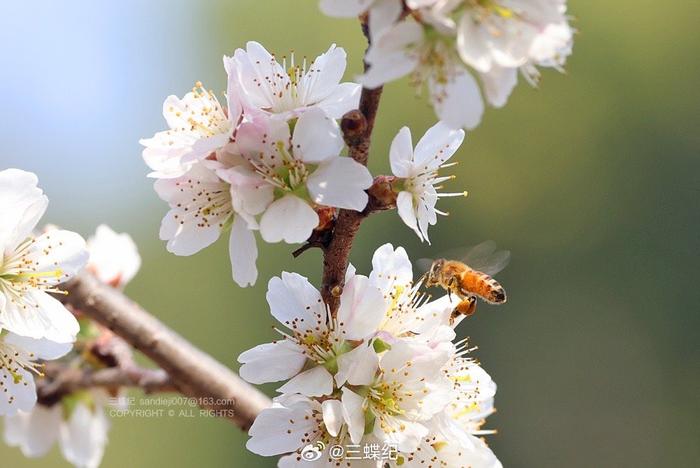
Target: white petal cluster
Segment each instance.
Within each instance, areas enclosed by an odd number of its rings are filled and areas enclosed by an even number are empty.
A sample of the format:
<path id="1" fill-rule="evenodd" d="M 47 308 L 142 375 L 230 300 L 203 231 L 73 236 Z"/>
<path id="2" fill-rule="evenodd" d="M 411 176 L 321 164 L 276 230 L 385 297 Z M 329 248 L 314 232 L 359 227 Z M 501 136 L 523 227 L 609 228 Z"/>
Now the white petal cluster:
<path id="1" fill-rule="evenodd" d="M 437 117 L 454 128 L 474 128 L 480 123 L 484 109 L 484 101 L 494 107 L 503 107 L 517 82 L 519 70 L 531 84 L 536 84 L 539 74 L 536 67 L 551 67 L 561 70 L 572 48 L 574 30 L 569 26 L 565 0 L 407 0 L 405 4 L 408 11 L 404 11 L 400 0 L 349 1 L 337 0 L 322 0 L 321 9 L 330 16 L 349 16 L 368 11 L 372 45 L 365 59 L 371 68 L 360 80 L 363 85 L 373 88 L 408 74 L 417 87 L 427 87 Z"/>
<path id="2" fill-rule="evenodd" d="M 228 232 L 233 279 L 241 286 L 253 285 L 257 279 L 255 230 L 267 242 L 299 243 L 305 241 L 319 224 L 318 208 L 331 207 L 362 211 L 369 200 L 365 191 L 372 185 L 372 177 L 364 166 L 341 154 L 344 146 L 337 119 L 358 105 L 360 86 L 354 83 L 340 83 L 346 67 L 346 51 L 333 45 L 310 64 L 297 64 L 293 56 L 280 62 L 259 43 L 248 42 L 246 49 L 237 49 L 232 56 L 223 58 L 228 77 L 227 106 L 221 106 L 211 92 L 204 91 L 199 85 L 181 101 L 169 96 L 163 111 L 170 129 L 142 142 L 146 147 L 143 157 L 154 171 L 156 193 L 171 206 L 161 225 L 160 238 L 167 241 L 167 250 L 178 255 L 192 255 L 216 241 L 224 232 Z"/>
<path id="3" fill-rule="evenodd" d="M 0 415 L 5 416 L 5 440 L 10 445 L 18 445 L 27 456 L 38 456 L 46 453 L 56 438 L 60 437 L 62 449 L 66 458 L 76 466 L 96 467 L 99 463 L 106 438 L 106 418 L 103 413 L 99 420 L 104 424 L 82 423 L 92 417 L 93 410 L 86 407 L 76 407 L 72 417 L 64 422 L 62 405 L 48 408 L 37 404 L 37 395 L 34 377 L 42 375 L 44 361 L 59 359 L 71 351 L 80 327 L 74 315 L 49 293 L 62 293 L 58 286 L 69 279 L 85 266 L 90 256 L 84 240 L 74 232 L 52 229 L 36 237 L 33 233 L 48 204 L 48 199 L 37 186 L 38 179 L 34 174 L 14 169 L 0 171 Z M 99 275 L 121 274 L 124 280 L 133 275 L 138 266 L 133 264 L 133 258 L 113 258 L 124 251 L 108 251 L 106 227 L 101 227 L 92 243 L 93 264 Z M 93 443 L 98 436 L 104 441 L 97 444 Z M 101 437 L 98 425 L 105 428 Z"/>
<path id="4" fill-rule="evenodd" d="M 31 410 L 37 399 L 34 380 L 34 375 L 41 375 L 43 364 L 39 361 L 56 359 L 69 352 L 79 330 L 77 319 L 50 293 L 60 293 L 59 284 L 65 282 L 83 268 L 88 258 L 85 242 L 79 235 L 69 231 L 55 230 L 34 237 L 33 232 L 48 206 L 48 199 L 37 186 L 38 180 L 35 174 L 15 169 L 0 170 L 0 415 L 12 415 L 21 410 Z"/>
<path id="5" fill-rule="evenodd" d="M 68 280 L 86 265 L 88 255 L 84 241 L 77 233 L 61 230 L 55 230 L 36 237 L 32 234 L 48 205 L 48 199 L 37 186 L 38 180 L 34 174 L 16 169 L 0 170 L 0 270 L 0 328 L 22 336 L 38 339 L 43 338 L 60 343 L 72 343 L 79 329 L 77 320 L 60 302 L 47 293 L 60 293 L 58 285 Z"/>
<path id="6" fill-rule="evenodd" d="M 5 418 L 4 440 L 8 445 L 19 447 L 25 457 L 36 458 L 46 455 L 56 441 L 64 458 L 76 468 L 97 468 L 102 459 L 107 441 L 110 422 L 105 412 L 108 397 L 103 390 L 94 389 L 66 397 L 63 402 L 49 407 L 37 404 L 31 412 L 22 412 Z"/>
<path id="7" fill-rule="evenodd" d="M 111 398 L 101 389 L 90 389 L 69 394 L 51 406 L 41 404 L 20 406 L 20 411 L 5 417 L 4 439 L 9 446 L 18 446 L 26 457 L 37 458 L 46 455 L 57 440 L 62 454 L 67 461 L 79 468 L 96 468 L 101 462 L 106 446 L 110 423 L 104 409 Z M 122 288 L 135 276 L 142 262 L 133 239 L 126 233 L 118 234 L 106 225 L 100 225 L 93 236 L 88 239 L 87 246 L 89 257 L 87 268 L 102 282 L 117 288 Z M 59 358 L 70 350 L 70 345 L 56 349 L 46 348 L 48 343 L 44 342 L 41 348 L 34 352 L 40 359 Z M 37 349 L 35 342 L 26 340 L 25 349 Z M 9 336 L 6 342 L 14 344 L 18 338 Z M 32 383 L 33 401 L 36 402 L 36 393 Z"/>
<path id="8" fill-rule="evenodd" d="M 283 327 L 278 330 L 283 338 L 259 346 L 240 354 L 240 376 L 253 383 L 287 381 L 277 390 L 282 394 L 275 399 L 273 407 L 263 411 L 250 429 L 249 450 L 264 456 L 283 455 L 278 466 L 309 466 L 303 452 L 311 445 L 323 451 L 315 466 L 385 466 L 455 466 L 496 467 L 501 465 L 479 436 L 485 417 L 492 413 L 495 385 L 479 365 L 464 356 L 467 351 L 462 343 L 452 343 L 455 334 L 448 321 L 454 305 L 447 296 L 433 301 L 419 292 L 420 283 L 414 285 L 411 264 L 404 249 L 385 244 L 374 253 L 372 273 L 367 277 L 349 270 L 336 317 L 331 316 L 319 292 L 306 278 L 294 273 L 285 273 L 269 282 L 267 298 L 272 314 Z M 341 459 L 327 451 L 332 446 L 380 444 L 391 444 L 395 451 L 391 460 L 376 461 Z"/>

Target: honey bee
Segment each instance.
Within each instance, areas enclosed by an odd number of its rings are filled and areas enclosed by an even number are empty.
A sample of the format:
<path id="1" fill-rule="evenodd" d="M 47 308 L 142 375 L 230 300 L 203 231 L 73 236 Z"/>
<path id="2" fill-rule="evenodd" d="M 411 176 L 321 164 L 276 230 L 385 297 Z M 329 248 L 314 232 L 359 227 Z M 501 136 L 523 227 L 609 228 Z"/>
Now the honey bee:
<path id="1" fill-rule="evenodd" d="M 504 288 L 491 276 L 499 272 L 508 264 L 510 257 L 510 251 L 496 251 L 496 244 L 492 241 L 486 241 L 469 249 L 462 261 L 450 260 L 443 258 L 434 260 L 424 276 L 426 287 L 439 286 L 445 289 L 449 295 L 453 294 L 461 300 L 452 313 L 451 323 L 461 315 L 470 316 L 476 311 L 477 297 L 490 304 L 501 304 L 506 302 L 507 298 Z"/>

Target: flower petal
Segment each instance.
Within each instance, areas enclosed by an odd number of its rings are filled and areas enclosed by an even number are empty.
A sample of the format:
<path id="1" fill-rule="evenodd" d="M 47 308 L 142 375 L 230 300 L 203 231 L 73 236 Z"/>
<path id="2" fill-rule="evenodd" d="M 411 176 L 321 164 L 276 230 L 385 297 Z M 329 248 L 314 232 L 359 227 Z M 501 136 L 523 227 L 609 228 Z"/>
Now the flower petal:
<path id="1" fill-rule="evenodd" d="M 30 412 L 35 405 L 37 400 L 36 389 L 34 379 L 32 374 L 23 368 L 19 368 L 12 374 L 5 366 L 0 369 L 0 382 L 3 382 L 3 389 L 0 393 L 0 416 L 16 415 L 18 411 Z"/>
<path id="2" fill-rule="evenodd" d="M 167 241 L 167 249 L 173 254 L 186 256 L 191 255 L 210 245 L 217 240 L 224 226 L 229 220 L 232 214 L 231 193 L 229 184 L 221 180 L 215 172 L 198 163 L 184 176 L 173 179 L 160 179 L 155 182 L 154 187 L 159 196 L 170 205 L 171 209 L 162 220 L 160 231 L 160 238 Z"/>
<path id="3" fill-rule="evenodd" d="M 395 24 L 400 17 L 403 10 L 403 2 L 400 0 L 375 0 L 370 8 L 368 21 L 369 31 L 372 38 L 376 38 L 384 31 Z"/>
<path id="4" fill-rule="evenodd" d="M 240 354 L 238 360 L 242 365 L 239 370 L 240 377 L 253 384 L 259 384 L 289 379 L 301 371 L 306 360 L 302 349 L 297 345 L 287 340 L 282 340 L 259 345 Z"/>
<path id="5" fill-rule="evenodd" d="M 48 198 L 44 196 L 42 190 L 37 187 L 38 179 L 35 174 L 17 169 L 7 169 L 0 172 L 0 213 L 2 213 L 2 220 L 0 224 L 0 253 L 11 251 L 29 236 L 48 206 Z"/>
<path id="6" fill-rule="evenodd" d="M 306 163 L 318 164 L 330 158 L 338 156 L 344 146 L 344 143 L 337 122 L 326 115 L 323 110 L 316 108 L 312 108 L 302 114 L 297 121 L 292 139 L 292 146 L 296 157 Z"/>
<path id="7" fill-rule="evenodd" d="M 67 423 L 62 425 L 59 434 L 59 441 L 62 454 L 72 465 L 88 468 L 97 468 L 101 462 L 106 444 L 110 423 L 102 408 L 98 406 L 92 410 L 82 403 L 77 403 Z"/>
<path id="8" fill-rule="evenodd" d="M 315 203 L 323 205 L 358 211 L 362 211 L 367 206 L 368 196 L 365 190 L 372 186 L 373 179 L 367 168 L 363 165 L 348 157 L 335 157 L 321 164 L 309 177 L 307 181 L 307 186 Z"/>
<path id="9" fill-rule="evenodd" d="M 361 340 L 374 335 L 386 314 L 387 305 L 381 290 L 366 277 L 361 275 L 356 275 L 350 281 L 346 283 L 340 298 L 340 304 L 337 315 L 340 328 L 342 334 L 342 338 L 352 340 Z"/>
<path id="10" fill-rule="evenodd" d="M 410 129 L 407 127 L 402 127 L 392 141 L 390 149 L 390 160 L 392 173 L 397 177 L 407 178 L 412 176 L 413 158 L 413 144 Z"/>
<path id="11" fill-rule="evenodd" d="M 494 107 L 499 108 L 505 105 L 512 91 L 517 83 L 517 68 L 508 68 L 495 66 L 487 73 L 480 74 L 483 85 L 485 96 L 490 104 Z"/>
<path id="12" fill-rule="evenodd" d="M 250 438 L 246 444 L 246 448 L 256 454 L 264 456 L 279 455 L 292 452 L 306 445 L 307 436 L 317 430 L 318 424 L 313 414 L 313 405 L 309 402 L 296 404 L 291 407 L 277 406 L 265 409 L 258 415 L 249 431 Z"/>
<path id="13" fill-rule="evenodd" d="M 336 17 L 355 17 L 367 10 L 374 0 L 321 0 L 320 4 L 320 8 L 323 13 L 329 16 Z"/>
<path id="14" fill-rule="evenodd" d="M 410 192 L 402 191 L 397 195 L 397 207 L 398 213 L 404 223 L 409 227 L 414 230 L 420 239 L 423 240 L 423 236 L 418 227 L 417 219 L 413 201 L 413 196 Z"/>
<path id="15" fill-rule="evenodd" d="M 38 274 L 40 283 L 46 285 L 55 285 L 66 281 L 74 276 L 84 268 L 89 258 L 85 240 L 79 235 L 73 232 L 62 230 L 51 230 L 35 239 L 23 258 L 32 265 L 32 272 Z"/>
<path id="16" fill-rule="evenodd" d="M 370 281 L 387 295 L 393 292 L 395 285 L 398 285 L 404 288 L 408 288 L 413 280 L 413 271 L 411 262 L 405 249 L 399 246 L 395 250 L 392 244 L 388 243 L 379 247 L 372 256 L 372 271 L 370 274 Z"/>
<path id="17" fill-rule="evenodd" d="M 314 396 L 318 397 L 331 394 L 333 390 L 333 376 L 322 366 L 316 366 L 297 375 L 277 390 L 278 392 L 288 394 L 299 394 L 312 397 Z"/>
<path id="18" fill-rule="evenodd" d="M 281 277 L 274 277 L 270 279 L 266 296 L 272 315 L 281 323 L 290 328 L 295 327 L 299 330 L 314 330 L 317 325 L 320 331 L 326 330 L 326 307 L 322 300 L 320 292 L 304 277 L 295 273 L 282 272 Z"/>
<path id="19" fill-rule="evenodd" d="M 340 119 L 346 113 L 351 110 L 358 108 L 362 86 L 356 83 L 346 82 L 336 86 L 332 93 L 318 103 L 318 107 L 324 111 L 329 118 L 336 119 Z"/>
<path id="20" fill-rule="evenodd" d="M 461 129 L 455 129 L 447 125 L 443 122 L 438 122 L 428 130 L 416 145 L 414 156 L 414 163 L 421 172 L 432 170 L 436 170 L 444 163 L 451 158 L 461 145 L 465 136 L 465 132 Z"/>
<path id="21" fill-rule="evenodd" d="M 7 444 L 11 446 L 19 446 L 24 456 L 31 458 L 44 456 L 51 448 L 57 438 L 60 424 L 62 420 L 62 410 L 60 405 L 49 406 L 37 405 L 29 412 L 19 412 L 13 416 L 6 416 L 5 421 L 5 430 L 4 437 Z"/>
<path id="22" fill-rule="evenodd" d="M 346 382 L 352 385 L 369 385 L 375 377 L 379 361 L 377 354 L 371 345 L 363 343 L 351 351 L 343 354 L 337 358 L 338 370 L 335 376 L 336 383 L 339 387 L 345 384 Z"/>
<path id="23" fill-rule="evenodd" d="M 299 85 L 299 90 L 300 94 L 304 95 L 304 101 L 307 105 L 318 103 L 329 96 L 335 90 L 343 76 L 347 65 L 346 61 L 347 55 L 344 49 L 332 44 L 328 50 L 316 58 L 306 73 L 301 79 Z"/>
<path id="24" fill-rule="evenodd" d="M 492 59 L 488 45 L 490 42 L 488 37 L 486 37 L 485 28 L 475 21 L 471 14 L 464 14 L 462 17 L 458 27 L 457 44 L 457 48 L 460 56 L 464 62 L 481 72 L 488 72 L 492 64 Z"/>
<path id="25" fill-rule="evenodd" d="M 365 60 L 370 65 L 369 69 L 357 80 L 367 88 L 373 89 L 408 74 L 418 66 L 419 62 L 418 54 L 411 50 L 418 46 L 424 39 L 423 27 L 414 21 L 408 20 L 399 23 L 391 28 L 384 31 L 377 37 L 373 37 L 373 43 L 367 52 Z"/>
<path id="26" fill-rule="evenodd" d="M 273 243 L 283 241 L 287 243 L 301 243 L 308 239 L 314 229 L 318 224 L 319 218 L 315 211 L 308 204 L 298 197 L 290 194 L 272 203 L 267 209 L 263 215 L 260 222 L 260 233 L 263 239 L 267 242 Z"/>
<path id="27" fill-rule="evenodd" d="M 13 333 L 9 333 L 3 341 L 34 355 L 35 359 L 52 360 L 60 358 L 69 353 L 74 345 L 71 343 L 59 343 L 44 339 L 35 339 L 22 336 Z"/>
<path id="28" fill-rule="evenodd" d="M 352 441 L 355 445 L 359 443 L 364 433 L 365 427 L 364 406 L 363 408 L 364 399 L 359 395 L 350 390 L 346 387 L 342 387 L 342 393 L 341 400 L 343 407 L 343 416 L 348 427 L 348 431 Z"/>
<path id="29" fill-rule="evenodd" d="M 35 289 L 29 291 L 19 300 L 6 302 L 4 310 L 0 311 L 0 325 L 4 328 L 19 335 L 37 339 L 44 338 L 59 343 L 73 343 L 80 327 L 74 315 L 70 312 L 56 299 L 44 292 Z"/>
<path id="30" fill-rule="evenodd" d="M 236 64 L 237 73 L 235 77 L 237 81 L 236 85 L 229 84 L 228 89 L 238 86 L 242 89 L 244 98 L 250 106 L 260 109 L 271 109 L 275 103 L 274 94 L 277 90 L 271 88 L 270 77 L 287 77 L 286 71 L 280 66 L 272 55 L 259 43 L 251 41 L 246 44 L 246 49 L 236 49 L 233 58 Z"/>
<path id="31" fill-rule="evenodd" d="M 428 83 L 434 108 L 438 117 L 452 128 L 461 128 L 474 129 L 480 122 L 484 109 L 484 105 L 477 82 L 470 73 L 460 67 L 446 84 L 438 83 L 432 76 Z"/>
<path id="32" fill-rule="evenodd" d="M 336 437 L 338 434 L 344 422 L 342 411 L 342 403 L 338 400 L 331 399 L 323 401 L 322 408 L 323 420 L 327 430 L 332 437 Z"/>
<path id="33" fill-rule="evenodd" d="M 244 287 L 251 286 L 255 284 L 258 274 L 256 266 L 256 261 L 258 254 L 254 233 L 249 229 L 245 220 L 240 216 L 234 216 L 234 218 L 229 239 L 229 252 L 233 279 L 239 286 Z"/>

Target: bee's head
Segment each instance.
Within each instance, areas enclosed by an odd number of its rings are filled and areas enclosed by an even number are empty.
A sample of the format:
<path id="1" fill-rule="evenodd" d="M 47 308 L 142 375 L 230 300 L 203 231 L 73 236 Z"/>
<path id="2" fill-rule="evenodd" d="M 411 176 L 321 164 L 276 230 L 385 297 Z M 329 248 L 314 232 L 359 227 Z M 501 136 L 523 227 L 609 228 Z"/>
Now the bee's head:
<path id="1" fill-rule="evenodd" d="M 436 259 L 432 264 L 427 274 L 427 278 L 426 285 L 431 286 L 439 284 L 442 270 L 446 259 Z"/>

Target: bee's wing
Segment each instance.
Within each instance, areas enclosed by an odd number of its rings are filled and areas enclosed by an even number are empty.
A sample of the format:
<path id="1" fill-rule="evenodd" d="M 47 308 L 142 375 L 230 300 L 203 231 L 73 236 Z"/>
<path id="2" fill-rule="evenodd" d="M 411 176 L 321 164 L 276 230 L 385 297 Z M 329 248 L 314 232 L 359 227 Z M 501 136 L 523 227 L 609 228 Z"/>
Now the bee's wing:
<path id="1" fill-rule="evenodd" d="M 415 269 L 414 274 L 414 278 L 419 278 L 426 274 L 430 269 L 434 260 L 430 258 L 420 258 L 414 262 Z"/>
<path id="2" fill-rule="evenodd" d="M 463 256 L 462 261 L 475 270 L 480 271 L 489 275 L 494 275 L 504 269 L 508 264 L 510 260 L 510 251 L 504 250 L 496 250 L 496 242 L 489 240 L 474 246 L 468 249 L 467 253 Z"/>

